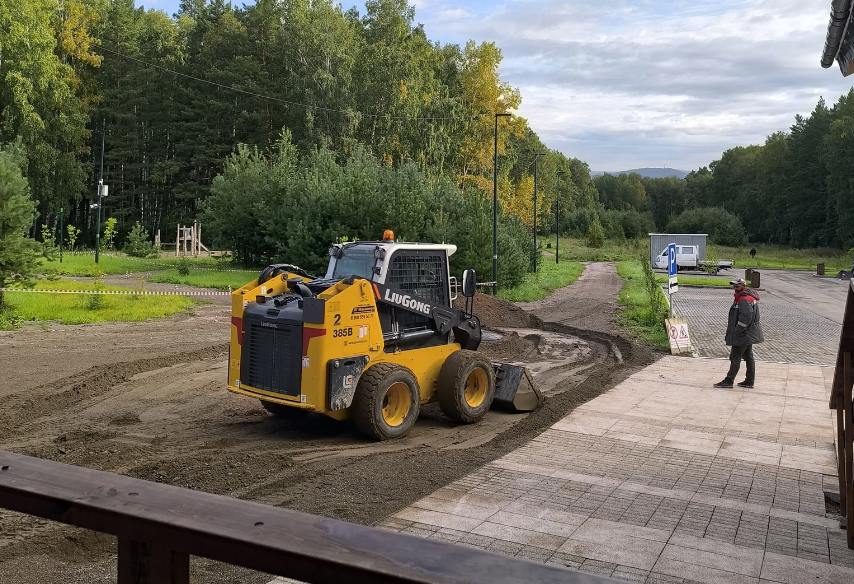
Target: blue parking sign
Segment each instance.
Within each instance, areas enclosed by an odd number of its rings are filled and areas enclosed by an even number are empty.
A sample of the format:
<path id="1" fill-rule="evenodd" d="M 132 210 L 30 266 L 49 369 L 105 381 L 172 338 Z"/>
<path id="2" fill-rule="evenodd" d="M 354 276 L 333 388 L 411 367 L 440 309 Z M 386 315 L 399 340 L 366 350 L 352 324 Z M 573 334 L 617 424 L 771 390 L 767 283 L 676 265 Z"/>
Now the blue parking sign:
<path id="1" fill-rule="evenodd" d="M 676 256 L 676 243 L 672 243 L 668 245 L 668 273 L 669 277 L 668 286 L 668 293 L 672 294 L 678 291 L 678 285 L 677 276 L 678 268 Z"/>
<path id="2" fill-rule="evenodd" d="M 677 272 L 676 251 L 676 243 L 672 243 L 668 245 L 668 261 L 669 267 L 668 272 L 669 276 L 676 276 Z"/>

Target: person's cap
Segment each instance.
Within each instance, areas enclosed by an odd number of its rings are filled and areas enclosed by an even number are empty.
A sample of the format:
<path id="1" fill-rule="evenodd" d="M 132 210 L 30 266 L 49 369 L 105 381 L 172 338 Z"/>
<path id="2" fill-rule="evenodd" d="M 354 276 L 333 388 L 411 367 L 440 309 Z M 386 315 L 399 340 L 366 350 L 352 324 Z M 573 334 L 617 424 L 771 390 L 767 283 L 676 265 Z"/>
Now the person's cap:
<path id="1" fill-rule="evenodd" d="M 730 284 L 734 286 L 737 285 L 747 285 L 747 282 L 742 278 L 738 278 L 730 281 Z"/>

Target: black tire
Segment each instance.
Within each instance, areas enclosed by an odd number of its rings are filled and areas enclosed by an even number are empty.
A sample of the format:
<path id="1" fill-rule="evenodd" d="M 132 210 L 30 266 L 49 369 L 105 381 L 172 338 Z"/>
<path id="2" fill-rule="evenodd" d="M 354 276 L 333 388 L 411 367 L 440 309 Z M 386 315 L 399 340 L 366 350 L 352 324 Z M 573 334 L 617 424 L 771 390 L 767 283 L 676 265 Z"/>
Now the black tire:
<path id="1" fill-rule="evenodd" d="M 281 419 L 293 419 L 301 417 L 305 415 L 306 411 L 300 408 L 292 407 L 277 403 L 264 400 L 260 400 L 262 406 L 271 414 Z"/>
<path id="2" fill-rule="evenodd" d="M 378 363 L 365 371 L 361 376 L 357 385 L 351 410 L 353 421 L 357 429 L 363 433 L 378 440 L 385 440 L 404 436 L 413 426 L 420 412 L 420 395 L 417 380 L 410 370 L 402 366 L 389 363 Z"/>
<path id="3" fill-rule="evenodd" d="M 438 380 L 438 399 L 440 407 L 447 416 L 456 421 L 466 423 L 472 423 L 480 420 L 490 408 L 495 394 L 495 375 L 491 362 L 477 351 L 460 350 L 448 357 L 442 367 Z M 478 387 L 472 392 L 473 385 Z"/>

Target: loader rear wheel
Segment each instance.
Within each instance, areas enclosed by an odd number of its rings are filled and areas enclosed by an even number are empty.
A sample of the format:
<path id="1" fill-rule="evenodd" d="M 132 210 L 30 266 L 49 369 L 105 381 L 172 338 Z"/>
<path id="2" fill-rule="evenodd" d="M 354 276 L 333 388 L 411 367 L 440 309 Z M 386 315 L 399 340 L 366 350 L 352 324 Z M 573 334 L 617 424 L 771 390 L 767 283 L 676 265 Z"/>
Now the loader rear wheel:
<path id="1" fill-rule="evenodd" d="M 481 419 L 491 406 L 495 392 L 495 376 L 491 362 L 476 351 L 460 350 L 448 357 L 442 367 L 438 380 L 438 401 L 443 412 L 453 420 L 465 423 L 472 423 Z"/>
<path id="2" fill-rule="evenodd" d="M 355 426 L 362 432 L 378 440 L 383 440 L 400 437 L 406 434 L 414 424 L 420 412 L 420 398 L 417 380 L 410 370 L 398 365 L 387 363 L 379 363 L 366 370 L 360 377 L 353 400 L 352 415 Z"/>

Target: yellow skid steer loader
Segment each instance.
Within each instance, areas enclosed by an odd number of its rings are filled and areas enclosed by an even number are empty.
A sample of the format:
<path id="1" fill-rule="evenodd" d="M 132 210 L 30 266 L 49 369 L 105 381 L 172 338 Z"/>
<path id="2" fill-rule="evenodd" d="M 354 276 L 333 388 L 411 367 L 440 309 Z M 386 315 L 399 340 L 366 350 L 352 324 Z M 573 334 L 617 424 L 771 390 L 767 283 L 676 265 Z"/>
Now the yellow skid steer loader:
<path id="1" fill-rule="evenodd" d="M 456 421 L 468 423 L 479 421 L 494 403 L 512 411 L 532 411 L 542 400 L 523 367 L 492 363 L 477 350 L 482 336 L 479 319 L 472 314 L 475 279 L 474 269 L 464 271 L 462 286 L 466 309 L 453 308 L 455 281 L 449 274 L 449 258 L 457 249 L 453 245 L 394 242 L 394 234 L 387 230 L 383 240 L 332 245 L 326 277 L 314 278 L 295 266 L 280 263 L 266 267 L 257 279 L 233 292 L 228 380 L 228 390 L 262 400 L 264 407 L 274 415 L 289 416 L 308 411 L 321 413 L 336 419 L 351 419 L 359 430 L 379 440 L 401 437 L 413 427 L 423 403 L 438 401 L 443 412 Z"/>

